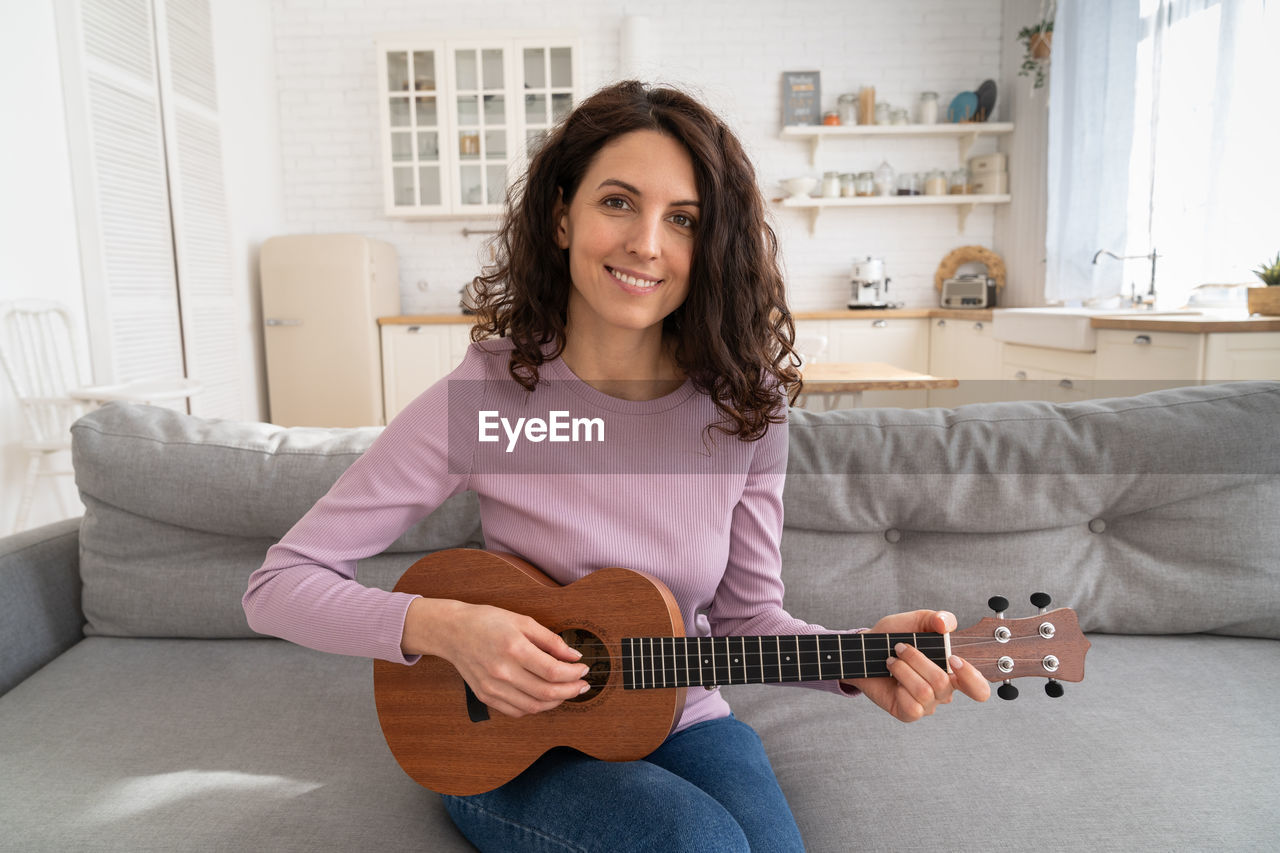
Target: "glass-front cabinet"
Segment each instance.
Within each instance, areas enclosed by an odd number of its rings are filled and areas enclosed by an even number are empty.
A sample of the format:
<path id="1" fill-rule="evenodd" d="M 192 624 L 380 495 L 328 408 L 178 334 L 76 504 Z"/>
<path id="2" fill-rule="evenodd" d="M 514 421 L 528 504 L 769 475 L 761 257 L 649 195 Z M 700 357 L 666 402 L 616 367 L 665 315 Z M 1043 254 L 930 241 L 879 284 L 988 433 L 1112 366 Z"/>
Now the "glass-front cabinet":
<path id="1" fill-rule="evenodd" d="M 579 97 L 579 46 L 575 35 L 565 34 L 523 34 L 504 37 L 434 39 L 402 35 L 378 40 L 385 207 L 387 215 L 408 218 L 484 216 L 500 214 L 511 179 L 520 174 L 548 130 L 572 109 Z"/>

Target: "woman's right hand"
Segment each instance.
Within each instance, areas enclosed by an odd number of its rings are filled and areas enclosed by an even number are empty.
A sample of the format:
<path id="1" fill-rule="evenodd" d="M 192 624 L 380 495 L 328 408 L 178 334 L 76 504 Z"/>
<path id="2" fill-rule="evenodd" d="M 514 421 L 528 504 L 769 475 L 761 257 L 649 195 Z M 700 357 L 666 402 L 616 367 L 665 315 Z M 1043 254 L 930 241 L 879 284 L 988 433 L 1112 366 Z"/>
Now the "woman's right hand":
<path id="1" fill-rule="evenodd" d="M 411 603 L 406 616 L 401 646 L 406 655 L 423 654 L 441 656 L 455 667 L 479 699 L 495 711 L 515 718 L 549 710 L 589 689 L 584 679 L 589 667 L 577 662 L 582 656 L 559 636 L 529 617 L 500 608 L 443 599 L 417 598 Z"/>

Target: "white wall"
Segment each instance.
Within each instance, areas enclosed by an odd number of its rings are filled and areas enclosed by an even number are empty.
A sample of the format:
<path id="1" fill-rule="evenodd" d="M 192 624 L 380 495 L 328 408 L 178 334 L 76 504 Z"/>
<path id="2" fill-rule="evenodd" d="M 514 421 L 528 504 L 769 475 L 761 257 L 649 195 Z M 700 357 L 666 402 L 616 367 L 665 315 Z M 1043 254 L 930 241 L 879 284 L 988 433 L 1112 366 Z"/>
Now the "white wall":
<path id="1" fill-rule="evenodd" d="M 584 79 L 588 92 L 615 78 L 619 68 L 619 32 L 626 14 L 645 16 L 655 40 L 650 53 L 664 70 L 661 80 L 693 89 L 729 120 L 755 160 L 763 189 L 771 196 L 781 196 L 778 180 L 815 171 L 808 163 L 807 145 L 780 141 L 780 74 L 788 70 L 821 70 L 824 109 L 834 109 L 837 94 L 875 84 L 878 98 L 913 108 L 920 90 L 937 90 L 944 109 L 954 95 L 1000 75 L 1002 0 L 794 0 L 701 0 L 697 2 L 593 0 L 488 0 L 471 4 L 417 0 L 275 0 L 275 24 L 288 229 L 297 233 L 354 232 L 385 239 L 399 250 L 404 313 L 455 310 L 458 290 L 478 272 L 482 237 L 462 237 L 463 221 L 393 221 L 382 216 L 374 38 L 385 33 L 503 28 L 575 28 L 582 34 Z M 974 243 L 992 246 L 995 219 L 990 207 L 978 209 L 960 234 L 955 208 L 825 211 L 812 238 L 804 213 L 776 210 L 775 223 L 782 242 L 793 310 L 842 307 L 849 297 L 850 260 L 863 254 L 883 257 L 893 282 L 891 298 L 916 306 L 937 304 L 931 278 L 941 258 L 956 246 Z M 831 146 L 825 168 L 843 171 L 873 170 L 886 157 L 896 169 L 955 168 L 958 154 L 954 141 L 849 141 Z M 985 139 L 974 152 L 994 150 L 994 141 Z"/>
<path id="2" fill-rule="evenodd" d="M 54 18 L 52 4 L 17 0 L 0 0 L 0 188 L 0 301 L 30 298 L 55 299 L 72 307 L 82 358 L 88 359 L 79 261 Z M 18 445 L 25 428 L 17 401 L 7 379 L 0 378 L 0 535 L 8 532 L 16 516 L 27 457 Z M 29 520 L 34 526 L 63 517 L 49 482 L 57 483 L 69 508 L 78 512 L 80 505 L 68 476 L 42 483 Z M 70 468 L 69 453 L 45 460 L 59 468 Z"/>

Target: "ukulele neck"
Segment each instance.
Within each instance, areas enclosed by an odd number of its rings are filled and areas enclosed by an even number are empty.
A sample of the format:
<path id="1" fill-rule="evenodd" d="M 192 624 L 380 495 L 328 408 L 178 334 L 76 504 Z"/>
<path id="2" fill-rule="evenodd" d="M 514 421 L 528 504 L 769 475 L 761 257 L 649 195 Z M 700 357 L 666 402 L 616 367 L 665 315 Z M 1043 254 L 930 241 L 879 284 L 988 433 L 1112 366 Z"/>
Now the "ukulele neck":
<path id="1" fill-rule="evenodd" d="M 863 633 L 841 634 L 764 636 L 622 638 L 621 643 L 624 689 L 638 689 L 799 682 L 889 676 L 886 662 L 899 642 L 914 646 L 945 671 L 948 644 L 945 635 L 933 633 Z"/>

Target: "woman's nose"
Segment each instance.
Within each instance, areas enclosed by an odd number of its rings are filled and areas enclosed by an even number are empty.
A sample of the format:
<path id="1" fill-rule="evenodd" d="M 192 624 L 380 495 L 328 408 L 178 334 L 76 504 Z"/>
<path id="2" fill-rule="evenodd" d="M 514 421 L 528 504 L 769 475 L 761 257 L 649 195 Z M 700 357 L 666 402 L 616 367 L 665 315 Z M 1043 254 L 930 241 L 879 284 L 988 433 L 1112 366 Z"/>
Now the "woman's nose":
<path id="1" fill-rule="evenodd" d="M 627 251 L 643 258 L 656 258 L 660 253 L 661 230 L 662 220 L 660 216 L 642 216 L 635 217 L 627 237 Z"/>

